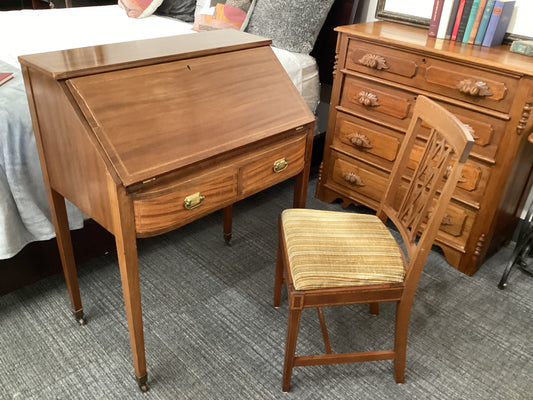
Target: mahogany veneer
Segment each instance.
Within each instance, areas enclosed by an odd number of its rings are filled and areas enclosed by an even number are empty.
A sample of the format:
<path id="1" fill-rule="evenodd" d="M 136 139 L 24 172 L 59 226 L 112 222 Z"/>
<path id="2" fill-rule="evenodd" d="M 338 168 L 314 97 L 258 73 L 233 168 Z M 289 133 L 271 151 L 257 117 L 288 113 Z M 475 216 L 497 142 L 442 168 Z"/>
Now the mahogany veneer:
<path id="1" fill-rule="evenodd" d="M 136 238 L 156 235 L 178 227 L 219 209 L 224 209 L 224 235 L 227 242 L 231 236 L 231 205 L 237 201 L 291 177 L 296 177 L 293 206 L 302 208 L 305 204 L 314 128 L 314 117 L 300 96 L 271 49 L 269 40 L 234 30 L 228 30 L 30 55 L 20 57 L 38 149 L 64 271 L 73 311 L 80 322 L 84 320 L 64 200 L 66 198 L 115 236 L 135 373 L 141 389 L 146 390 L 147 379 L 136 243 Z"/>

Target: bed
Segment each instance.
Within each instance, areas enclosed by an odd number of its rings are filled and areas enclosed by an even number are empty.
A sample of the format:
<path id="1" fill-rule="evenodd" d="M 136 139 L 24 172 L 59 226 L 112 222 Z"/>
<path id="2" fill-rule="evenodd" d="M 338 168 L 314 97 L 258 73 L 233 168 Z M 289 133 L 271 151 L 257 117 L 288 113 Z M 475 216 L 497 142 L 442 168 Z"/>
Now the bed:
<path id="1" fill-rule="evenodd" d="M 0 271 L 4 273 L 3 268 L 30 243 L 50 240 L 55 236 L 43 183 L 20 67 L 17 59 L 19 55 L 104 44 L 168 36 L 195 34 L 190 23 L 167 17 L 154 15 L 144 18 L 129 18 L 119 5 L 54 9 L 48 10 L 24 10 L 0 12 L 0 34 L 5 38 L 0 49 L 0 72 L 14 72 L 14 78 L 0 86 Z M 320 95 L 320 81 L 316 58 L 310 55 L 287 50 L 273 46 L 273 50 L 294 84 L 312 111 L 316 111 Z M 75 231 L 87 224 L 84 214 L 71 204 L 67 204 L 70 228 Z M 329 14 L 345 12 L 345 1 L 337 1 L 342 7 L 332 8 Z M 0 295 L 8 290 L 0 287 Z M 331 42 L 323 41 L 323 45 L 329 46 Z M 46 263 L 41 259 L 38 263 Z M 19 273 L 17 265 L 15 273 Z"/>

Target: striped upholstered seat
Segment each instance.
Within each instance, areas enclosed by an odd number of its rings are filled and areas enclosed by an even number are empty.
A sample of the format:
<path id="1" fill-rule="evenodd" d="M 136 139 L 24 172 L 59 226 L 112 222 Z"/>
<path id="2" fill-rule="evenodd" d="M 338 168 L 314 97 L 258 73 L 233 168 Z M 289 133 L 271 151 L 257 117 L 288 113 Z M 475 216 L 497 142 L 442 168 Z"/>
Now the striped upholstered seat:
<path id="1" fill-rule="evenodd" d="M 296 290 L 305 290 L 336 287 L 369 285 L 387 283 L 403 282 L 405 273 L 400 250 L 395 240 L 379 218 L 374 215 L 303 209 L 289 209 L 282 212 L 282 223 L 293 282 Z"/>

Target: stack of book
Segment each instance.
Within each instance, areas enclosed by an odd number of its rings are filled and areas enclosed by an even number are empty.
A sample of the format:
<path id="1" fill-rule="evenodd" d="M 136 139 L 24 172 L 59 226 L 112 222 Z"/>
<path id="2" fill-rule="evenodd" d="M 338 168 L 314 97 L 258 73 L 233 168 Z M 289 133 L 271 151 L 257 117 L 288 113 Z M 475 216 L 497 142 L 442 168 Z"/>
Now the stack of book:
<path id="1" fill-rule="evenodd" d="M 459 42 L 490 47 L 502 44 L 506 32 L 515 6 L 516 0 L 435 0 L 429 26 L 428 36 Z"/>

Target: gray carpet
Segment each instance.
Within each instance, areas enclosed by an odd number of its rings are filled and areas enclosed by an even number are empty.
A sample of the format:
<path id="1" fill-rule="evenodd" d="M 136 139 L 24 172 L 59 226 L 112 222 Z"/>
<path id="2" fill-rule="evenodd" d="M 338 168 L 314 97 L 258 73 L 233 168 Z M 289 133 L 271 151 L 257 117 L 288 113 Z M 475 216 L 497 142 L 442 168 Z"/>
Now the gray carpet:
<path id="1" fill-rule="evenodd" d="M 533 325 L 533 279 L 518 271 L 512 273 L 507 290 L 499 291 L 496 286 L 512 249 L 507 247 L 487 261 L 474 277 L 467 277 L 448 265 L 438 251 L 432 251 L 420 282 L 411 317 L 405 384 L 395 384 L 391 361 L 299 368 L 294 369 L 291 393 L 281 394 L 281 380 L 287 309 L 286 300 L 278 310 L 271 306 L 276 243 L 276 225 L 278 212 L 292 204 L 292 183 L 284 183 L 234 205 L 234 245 L 227 248 L 222 238 L 221 212 L 159 237 L 140 240 L 138 244 L 147 361 L 151 391 L 145 394 L 138 391 L 134 378 L 117 262 L 113 253 L 79 267 L 80 284 L 88 325 L 81 327 L 76 325 L 69 310 L 68 297 L 62 276 L 54 276 L 0 298 L 0 399 L 11 399 L 390 399 L 533 399 L 532 329 Z M 325 309 L 333 351 L 392 348 L 393 304 L 382 305 L 379 317 L 370 315 L 366 305 Z M 322 352 L 323 345 L 315 311 L 308 310 L 303 317 L 297 353 Z M 340 205 L 323 203 L 313 198 L 316 182 L 314 178 L 309 186 L 308 207 L 341 210 Z"/>

